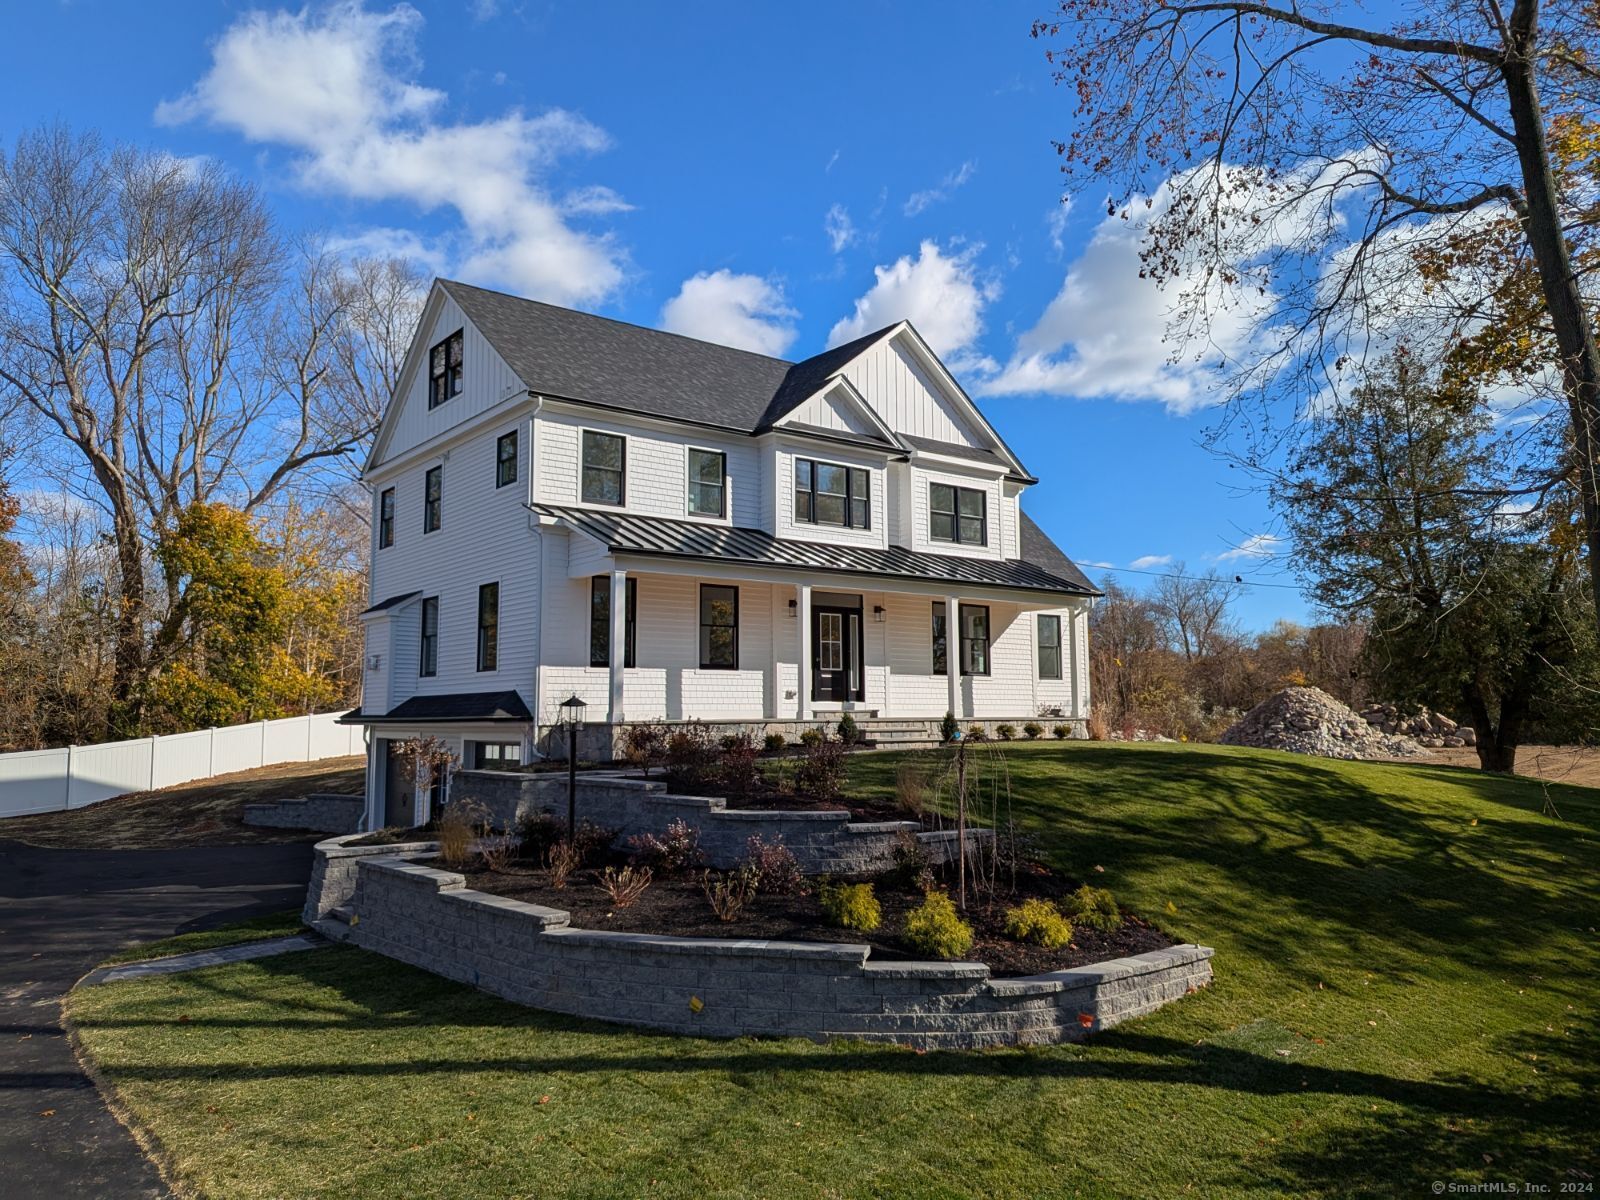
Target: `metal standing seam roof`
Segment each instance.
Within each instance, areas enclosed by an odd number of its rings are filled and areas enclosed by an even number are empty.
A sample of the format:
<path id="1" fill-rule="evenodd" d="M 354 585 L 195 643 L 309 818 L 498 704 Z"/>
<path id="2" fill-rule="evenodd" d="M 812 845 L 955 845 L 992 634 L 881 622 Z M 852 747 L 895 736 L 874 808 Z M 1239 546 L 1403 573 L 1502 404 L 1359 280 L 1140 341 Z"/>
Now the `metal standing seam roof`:
<path id="1" fill-rule="evenodd" d="M 779 538 L 763 530 L 549 504 L 533 504 L 534 512 L 563 522 L 605 545 L 610 552 L 749 564 L 755 566 L 812 569 L 887 577 L 909 577 L 959 584 L 1096 596 L 1095 589 L 1058 549 L 1055 554 L 1072 569 L 1067 578 L 1025 560 L 989 560 L 916 551 L 897 546 L 885 548 L 848 546 Z"/>

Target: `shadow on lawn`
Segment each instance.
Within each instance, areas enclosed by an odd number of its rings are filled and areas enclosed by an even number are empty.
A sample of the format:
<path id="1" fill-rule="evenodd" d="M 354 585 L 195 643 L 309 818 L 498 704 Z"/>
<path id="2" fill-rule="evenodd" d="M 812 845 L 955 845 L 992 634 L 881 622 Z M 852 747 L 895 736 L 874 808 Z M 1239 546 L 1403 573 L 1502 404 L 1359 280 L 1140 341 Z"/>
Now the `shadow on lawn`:
<path id="1" fill-rule="evenodd" d="M 210 993 L 222 1012 L 243 1000 L 294 996 L 301 1018 L 264 1020 L 204 1015 L 206 1005 L 186 999 L 182 1016 L 187 1038 L 207 1028 L 224 1035 L 268 1028 L 291 1034 L 359 1034 L 361 1058 L 338 1059 L 348 1042 L 323 1043 L 334 1053 L 315 1057 L 300 1042 L 278 1063 L 227 1061 L 186 1046 L 183 1061 L 124 1063 L 105 1069 L 116 1084 L 356 1079 L 411 1081 L 486 1072 L 524 1073 L 533 1082 L 552 1073 L 654 1075 L 779 1073 L 803 1090 L 805 1074 L 919 1080 L 958 1079 L 995 1087 L 1111 1083 L 1209 1091 L 1220 1106 L 1234 1096 L 1354 1099 L 1367 1103 L 1341 1110 L 1344 1119 L 1283 1140 L 1239 1161 L 1234 1185 L 1341 1194 L 1423 1194 L 1434 1179 L 1495 1179 L 1514 1166 L 1519 1180 L 1564 1178 L 1563 1172 L 1595 1169 L 1593 1150 L 1568 1163 L 1551 1155 L 1590 1145 L 1600 1114 L 1600 1044 L 1588 1029 L 1580 1036 L 1520 1035 L 1495 1050 L 1547 1063 L 1554 1074 L 1540 1089 L 1486 1087 L 1480 1078 L 1444 1075 L 1419 1081 L 1309 1061 L 1268 1057 L 1249 1050 L 1127 1030 L 1110 1032 L 1089 1046 L 1029 1051 L 912 1053 L 900 1048 L 840 1044 L 824 1048 L 779 1041 L 712 1042 L 619 1027 L 526 1009 L 362 951 L 334 948 L 258 961 L 250 969 L 271 976 L 229 986 L 207 971 L 187 977 L 189 986 Z M 84 1031 L 173 1025 L 174 1013 L 132 1020 L 77 1018 Z M 530 1051 L 487 1055 L 482 1038 L 500 1034 Z M 340 993 L 339 1002 L 305 1002 L 302 998 L 327 988 Z"/>

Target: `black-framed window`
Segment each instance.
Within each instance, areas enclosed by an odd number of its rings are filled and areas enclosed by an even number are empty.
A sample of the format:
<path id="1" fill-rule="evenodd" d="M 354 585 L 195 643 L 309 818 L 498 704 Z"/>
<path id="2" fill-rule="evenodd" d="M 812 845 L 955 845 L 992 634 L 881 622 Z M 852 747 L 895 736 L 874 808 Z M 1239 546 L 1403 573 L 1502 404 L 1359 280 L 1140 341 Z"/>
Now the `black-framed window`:
<path id="1" fill-rule="evenodd" d="M 590 666 L 595 667 L 609 667 L 611 624 L 610 610 L 611 588 L 611 576 L 600 575 L 592 577 L 591 588 L 590 644 Z M 637 578 L 625 579 L 625 625 L 624 668 L 634 668 L 636 660 Z"/>
<path id="2" fill-rule="evenodd" d="M 425 677 L 435 676 L 437 672 L 438 630 L 438 597 L 424 598 L 421 605 L 421 630 L 419 654 L 419 675 Z"/>
<path id="3" fill-rule="evenodd" d="M 625 502 L 625 479 L 626 445 L 622 436 L 586 429 L 582 435 L 582 468 L 581 497 L 584 502 L 622 506 Z"/>
<path id="4" fill-rule="evenodd" d="M 477 671 L 496 671 L 498 658 L 499 590 L 497 582 L 480 585 L 479 592 L 477 638 Z"/>
<path id="5" fill-rule="evenodd" d="M 990 614 L 987 606 L 962 604 L 960 608 L 959 653 L 960 674 L 986 676 L 990 674 Z M 935 601 L 932 607 L 932 669 L 934 674 L 948 674 L 946 606 L 943 601 Z"/>
<path id="6" fill-rule="evenodd" d="M 440 530 L 442 523 L 442 466 L 434 466 L 425 473 L 425 500 L 424 533 Z"/>
<path id="7" fill-rule="evenodd" d="M 458 330 L 433 346 L 429 353 L 429 391 L 428 408 L 435 408 L 461 392 L 463 376 L 464 338 L 462 330 Z"/>
<path id="8" fill-rule="evenodd" d="M 1038 676 L 1041 680 L 1061 680 L 1062 674 L 1061 619 L 1059 615 L 1049 614 L 1037 614 Z"/>
<path id="9" fill-rule="evenodd" d="M 702 584 L 700 591 L 700 665 L 702 669 L 738 669 L 738 655 L 739 589 L 734 586 Z"/>
<path id="10" fill-rule="evenodd" d="M 795 459 L 795 521 L 864 529 L 870 529 L 870 473 L 867 469 L 820 462 L 806 459 Z"/>
<path id="11" fill-rule="evenodd" d="M 982 546 L 987 546 L 986 492 L 981 489 L 959 487 L 937 483 L 930 483 L 930 536 L 933 540 Z"/>
<path id="12" fill-rule="evenodd" d="M 518 477 L 518 433 L 514 430 L 498 437 L 496 444 L 496 488 L 502 487 L 516 482 Z"/>
<path id="13" fill-rule="evenodd" d="M 378 544 L 381 549 L 394 545 L 395 489 L 391 486 L 380 493 L 379 503 Z"/>
<path id="14" fill-rule="evenodd" d="M 726 456 L 723 452 L 690 448 L 688 452 L 688 512 L 693 515 L 726 517 Z"/>
<path id="15" fill-rule="evenodd" d="M 520 742 L 478 742 L 474 744 L 473 763 L 475 769 L 500 770 L 513 769 L 521 764 L 522 748 Z"/>

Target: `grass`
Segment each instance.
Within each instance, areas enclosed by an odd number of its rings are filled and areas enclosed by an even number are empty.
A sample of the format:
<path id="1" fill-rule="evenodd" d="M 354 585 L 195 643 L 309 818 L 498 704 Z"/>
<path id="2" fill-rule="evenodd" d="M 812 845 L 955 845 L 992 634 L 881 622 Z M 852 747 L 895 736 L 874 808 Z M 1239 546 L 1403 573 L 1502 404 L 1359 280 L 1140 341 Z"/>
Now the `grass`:
<path id="1" fill-rule="evenodd" d="M 69 849 L 138 849 L 202 845 L 319 840 L 327 835 L 304 831 L 245 826 L 241 814 L 246 803 L 299 797 L 316 792 L 356 794 L 364 790 L 364 758 L 346 757 L 305 763 L 280 764 L 119 797 L 79 809 L 9 818 L 4 823 L 4 837 L 41 847 Z"/>
<path id="2" fill-rule="evenodd" d="M 1052 743 L 1007 747 L 1017 818 L 1058 866 L 1113 889 L 1122 902 L 1217 950 L 1214 987 L 1083 1046 L 968 1054 L 772 1041 L 709 1042 L 652 1035 L 529 1011 L 348 947 L 74 992 L 69 1007 L 79 1038 L 136 1122 L 159 1139 L 171 1176 L 182 1189 L 226 1197 L 905 1196 L 1433 1195 L 1432 1182 L 1585 1184 L 1600 1176 L 1600 1054 L 1594 981 L 1600 961 L 1600 792 L 1552 787 L 1564 822 L 1543 815 L 1540 785 L 1443 768 L 1339 763 L 1223 748 Z M 865 755 L 852 763 L 855 787 L 892 792 L 895 756 Z"/>
<path id="3" fill-rule="evenodd" d="M 304 929 L 299 908 L 261 915 L 210 929 L 186 933 L 124 949 L 106 959 L 101 965 L 113 965 L 229 946 L 293 935 Z"/>

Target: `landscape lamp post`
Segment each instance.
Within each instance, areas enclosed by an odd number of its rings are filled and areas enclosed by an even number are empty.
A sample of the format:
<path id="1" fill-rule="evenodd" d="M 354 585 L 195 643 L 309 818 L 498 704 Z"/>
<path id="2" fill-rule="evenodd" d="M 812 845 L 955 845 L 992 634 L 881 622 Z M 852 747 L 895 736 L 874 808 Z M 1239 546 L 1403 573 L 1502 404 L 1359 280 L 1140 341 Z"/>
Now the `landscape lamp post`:
<path id="1" fill-rule="evenodd" d="M 567 837 L 569 846 L 575 845 L 575 812 L 577 739 L 586 703 L 575 694 L 559 705 L 563 722 L 568 732 L 568 806 Z"/>

